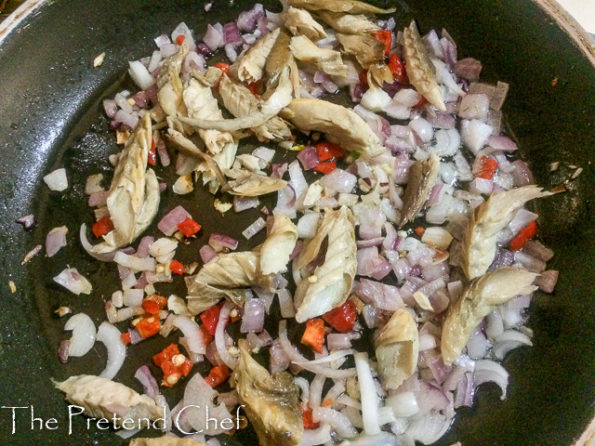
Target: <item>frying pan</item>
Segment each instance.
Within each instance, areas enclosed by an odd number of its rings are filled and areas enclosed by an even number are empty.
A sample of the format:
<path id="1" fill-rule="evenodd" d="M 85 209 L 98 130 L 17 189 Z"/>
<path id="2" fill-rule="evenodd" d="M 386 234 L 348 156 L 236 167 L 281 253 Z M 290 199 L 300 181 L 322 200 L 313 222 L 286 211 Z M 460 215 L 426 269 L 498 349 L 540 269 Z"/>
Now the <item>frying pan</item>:
<path id="1" fill-rule="evenodd" d="M 230 20 L 252 3 L 244 0 L 216 1 L 212 12 L 205 15 L 202 2 L 183 0 L 153 2 L 138 0 L 116 1 L 28 1 L 19 21 L 0 34 L 0 249 L 3 264 L 0 270 L 0 407 L 25 406 L 15 410 L 16 433 L 11 433 L 11 409 L 0 408 L 0 444 L 87 445 L 121 444 L 113 433 L 86 427 L 83 419 L 75 419 L 70 433 L 63 395 L 53 389 L 49 377 L 61 379 L 75 373 L 97 373 L 103 368 L 104 353 L 99 347 L 83 358 L 62 366 L 56 359 L 57 344 L 67 336 L 62 330 L 64 321 L 52 315 L 56 306 L 65 305 L 90 314 L 98 324 L 102 319 L 103 299 L 109 297 L 117 280 L 112 270 L 88 258 L 76 238 L 81 221 L 92 222 L 82 189 L 87 174 L 102 172 L 108 174 L 107 155 L 118 151 L 100 110 L 100 100 L 126 87 L 126 61 L 146 56 L 154 49 L 153 37 L 171 31 L 182 19 L 200 35 L 207 23 Z M 582 175 L 567 183 L 567 192 L 538 203 L 542 240 L 557 253 L 550 265 L 562 273 L 554 295 L 537 294 L 532 302 L 529 325 L 535 332 L 534 347 L 515 350 L 503 361 L 510 374 L 509 397 L 501 402 L 496 386 L 482 386 L 473 408 L 460 410 L 453 428 L 439 444 L 446 445 L 458 440 L 465 445 L 570 445 L 580 434 L 593 414 L 595 300 L 592 293 L 594 236 L 591 221 L 593 170 L 591 163 L 595 138 L 593 127 L 595 108 L 593 54 L 587 54 L 552 18 L 534 2 L 514 0 L 396 0 L 398 27 L 415 17 L 422 31 L 445 27 L 458 43 L 460 57 L 473 56 L 483 61 L 485 81 L 505 80 L 512 86 L 504 111 L 508 124 L 540 184 L 546 187 L 563 184 L 575 170 L 568 165 L 583 167 Z M 205 234 L 224 225 L 227 233 L 239 233 L 255 216 L 219 218 L 202 195 L 180 197 L 181 203 L 204 222 Z M 67 224 L 69 245 L 51 260 L 38 256 L 25 266 L 19 265 L 25 253 L 43 240 L 50 227 Z M 75 266 L 95 284 L 92 296 L 74 297 L 52 283 L 51 278 L 68 264 Z M 120 376 L 125 383 L 139 388 L 132 378 L 133 371 L 165 342 L 139 346 L 130 356 Z M 65 193 L 51 193 L 41 181 L 43 175 L 62 165 L 67 169 L 71 188 Z M 39 221 L 33 231 L 25 232 L 14 219 L 33 212 Z M 57 420 L 58 430 L 40 429 L 38 421 L 31 427 L 31 405 L 37 418 Z M 250 429 L 232 439 L 235 443 L 256 444 Z M 92 68 L 92 59 L 105 50 L 106 62 L 99 68 Z M 182 247 L 182 261 L 196 257 L 196 248 Z M 549 165 L 558 160 L 561 167 L 550 173 Z M 8 280 L 15 282 L 18 291 L 10 293 Z M 279 9 L 275 3 L 267 3 L 268 9 Z"/>

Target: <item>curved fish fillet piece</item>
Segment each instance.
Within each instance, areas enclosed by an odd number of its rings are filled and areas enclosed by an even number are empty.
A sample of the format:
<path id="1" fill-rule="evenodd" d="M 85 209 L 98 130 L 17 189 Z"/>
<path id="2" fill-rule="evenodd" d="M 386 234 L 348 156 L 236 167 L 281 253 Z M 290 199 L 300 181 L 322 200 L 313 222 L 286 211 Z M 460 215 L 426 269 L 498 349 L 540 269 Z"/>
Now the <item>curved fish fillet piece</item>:
<path id="1" fill-rule="evenodd" d="M 286 216 L 278 213 L 274 213 L 273 218 L 273 224 L 267 238 L 260 249 L 261 257 L 261 272 L 264 274 L 275 274 L 287 270 L 287 264 L 296 244 L 298 236 L 297 228 L 293 222 Z"/>
<path id="2" fill-rule="evenodd" d="M 307 10 L 290 6 L 289 8 L 282 16 L 285 26 L 293 35 L 304 35 L 313 42 L 327 37 L 327 35 L 323 28 L 312 16 Z"/>
<path id="3" fill-rule="evenodd" d="M 318 0 L 290 0 L 289 3 L 291 6 L 303 8 L 312 11 L 325 10 L 335 12 L 347 12 L 353 14 L 369 13 L 380 14 L 387 14 L 395 12 L 396 8 L 383 9 L 361 1 L 353 0 L 326 0 L 322 1 Z"/>
<path id="4" fill-rule="evenodd" d="M 504 303 L 517 296 L 531 293 L 538 288 L 533 283 L 538 274 L 517 268 L 505 267 L 486 274 L 472 281 L 454 305 L 450 307 L 442 329 L 441 346 L 442 357 L 445 364 L 450 364 L 457 359 L 468 342 L 473 331 L 481 322 L 496 306 Z"/>
<path id="5" fill-rule="evenodd" d="M 255 42 L 256 43 L 246 51 L 242 57 L 236 63 L 236 67 L 232 67 L 237 71 L 237 77 L 240 81 L 249 83 L 258 81 L 262 78 L 267 59 L 280 33 L 280 28 L 277 28 Z"/>
<path id="6" fill-rule="evenodd" d="M 370 34 L 350 34 L 336 33 L 337 39 L 342 46 L 345 53 L 355 56 L 356 59 L 361 66 L 365 68 L 373 64 L 384 61 L 385 55 L 385 48 L 384 44 L 377 40 Z"/>
<path id="7" fill-rule="evenodd" d="M 351 290 L 357 267 L 356 254 L 357 249 L 354 228 L 354 217 L 350 209 L 344 206 L 339 209 L 326 212 L 319 227 L 315 237 L 306 243 L 306 246 L 298 258 L 294 267 L 300 268 L 302 279 L 297 286 L 295 300 L 297 306 L 296 321 L 301 323 L 311 318 L 319 316 L 343 304 L 347 299 Z M 313 272 L 309 275 L 306 269 L 312 258 L 312 254 L 318 255 L 324 238 L 328 238 L 328 245 L 323 263 L 315 268 Z"/>
<path id="8" fill-rule="evenodd" d="M 233 195 L 252 197 L 263 195 L 280 190 L 288 184 L 285 180 L 251 172 L 246 172 L 246 173 L 233 180 L 228 182 L 224 191 L 225 191 Z"/>
<path id="9" fill-rule="evenodd" d="M 339 145 L 347 151 L 355 150 L 368 157 L 372 157 L 382 154 L 386 149 L 382 146 L 378 137 L 361 117 L 351 110 L 339 105 L 323 100 L 311 98 L 294 99 L 284 111 L 284 116 L 288 119 L 300 130 L 304 132 L 317 131 L 323 132 L 328 140 Z"/>
<path id="10" fill-rule="evenodd" d="M 387 323 L 381 328 L 377 332 L 375 339 L 375 346 L 376 356 L 378 363 L 378 371 L 383 379 L 383 386 L 387 389 L 396 389 L 409 377 L 414 373 L 417 367 L 419 348 L 419 336 L 417 324 L 408 310 L 401 308 L 395 311 Z"/>
<path id="11" fill-rule="evenodd" d="M 428 100 L 428 102 L 440 110 L 445 112 L 446 108 L 443 100 L 441 89 L 436 80 L 435 72 L 435 68 L 430 60 L 414 20 L 408 27 L 404 29 L 404 55 L 406 66 L 406 71 L 411 84 L 416 88 L 418 92 Z"/>
<path id="12" fill-rule="evenodd" d="M 529 185 L 490 196 L 490 198 L 475 209 L 471 216 L 462 239 L 462 260 L 461 265 L 468 279 L 472 279 L 485 273 L 494 259 L 497 249 L 497 240 L 500 232 L 510 223 L 517 211 L 529 201 L 533 199 L 551 195 L 549 192 L 543 192 L 539 186 Z"/>
<path id="13" fill-rule="evenodd" d="M 170 116 L 174 116 L 179 113 L 185 116 L 186 112 L 182 96 L 184 88 L 180 76 L 183 61 L 189 50 L 187 44 L 183 44 L 178 51 L 178 52 L 167 58 L 162 64 L 157 82 L 158 89 L 157 94 L 158 102 L 165 113 Z"/>
<path id="14" fill-rule="evenodd" d="M 260 105 L 260 101 L 252 94 L 248 88 L 241 84 L 234 82 L 227 76 L 223 76 L 220 82 L 219 89 L 220 94 L 226 109 L 233 115 L 237 117 L 248 117 L 258 113 Z M 288 140 L 291 136 L 291 131 L 287 123 L 280 116 L 274 116 L 263 124 L 251 129 L 260 141 L 271 140 Z"/>
<path id="15" fill-rule="evenodd" d="M 200 129 L 214 129 L 222 131 L 235 131 L 252 128 L 262 125 L 275 116 L 285 107 L 291 102 L 293 89 L 290 79 L 290 68 L 285 68 L 279 77 L 279 81 L 277 87 L 274 92 L 270 95 L 266 101 L 259 103 L 259 109 L 249 116 L 245 116 L 232 119 L 227 119 L 219 120 L 179 117 L 179 121 Z"/>
<path id="16" fill-rule="evenodd" d="M 75 375 L 62 382 L 53 381 L 55 387 L 64 392 L 67 400 L 73 404 L 84 407 L 85 415 L 100 418 L 113 419 L 115 413 L 120 420 L 129 418 L 136 420 L 143 418 L 156 419 L 164 415 L 163 408 L 157 405 L 153 399 L 145 395 L 139 394 L 132 389 L 124 385 L 105 378 L 93 375 Z M 120 427 L 117 422 L 115 427 Z"/>
<path id="17" fill-rule="evenodd" d="M 244 252 L 234 252 L 220 255 L 203 266 L 195 276 L 187 277 L 186 282 L 188 290 L 187 303 L 188 310 L 193 314 L 197 314 L 215 304 L 224 297 L 237 305 L 242 305 L 245 298 L 246 289 L 251 286 L 258 286 L 262 288 L 269 289 L 272 283 L 272 277 L 260 275 L 260 253 L 255 251 L 248 251 Z"/>
<path id="18" fill-rule="evenodd" d="M 319 18 L 336 31 L 341 33 L 350 34 L 354 34 L 371 33 L 380 30 L 380 27 L 364 15 L 357 15 L 337 13 L 333 12 L 320 10 L 316 14 Z"/>
<path id="19" fill-rule="evenodd" d="M 90 251 L 97 254 L 103 254 L 112 252 L 118 248 L 132 242 L 150 225 L 158 210 L 160 199 L 160 194 L 158 181 L 153 170 L 147 168 L 148 151 L 151 145 L 152 137 L 151 117 L 146 113 L 130 137 L 120 155 L 108 194 L 107 201 L 107 206 L 114 229 L 104 236 L 102 242 L 93 246 Z"/>
<path id="20" fill-rule="evenodd" d="M 183 99 L 187 109 L 187 116 L 191 118 L 204 119 L 224 119 L 223 115 L 213 94 L 210 86 L 203 84 L 195 79 L 191 79 L 183 92 Z M 221 132 L 217 130 L 203 129 L 199 129 L 199 134 L 205 145 L 211 154 L 215 155 L 219 153 L 229 144 L 233 145 L 237 148 L 237 142 L 231 134 L 227 132 Z M 224 169 L 232 166 L 219 166 Z"/>
<path id="21" fill-rule="evenodd" d="M 408 182 L 403 198 L 403 209 L 401 218 L 399 222 L 399 227 L 415 219 L 429 197 L 431 191 L 436 182 L 439 171 L 440 165 L 439 159 L 435 154 L 431 154 L 428 160 L 415 162 L 410 168 Z"/>
<path id="22" fill-rule="evenodd" d="M 345 78 L 347 74 L 347 66 L 343 63 L 340 52 L 333 50 L 318 47 L 309 39 L 305 35 L 291 37 L 290 48 L 291 52 L 296 59 L 305 63 L 310 64 L 319 70 L 331 76 Z"/>
<path id="23" fill-rule="evenodd" d="M 272 88 L 278 81 L 279 76 L 285 68 L 290 68 L 290 80 L 292 85 L 294 97 L 299 97 L 300 83 L 299 73 L 297 65 L 289 47 L 291 40 L 291 36 L 283 29 L 279 35 L 270 53 L 265 66 L 265 72 L 268 79 L 267 84 L 267 89 Z"/>
<path id="24" fill-rule="evenodd" d="M 248 344 L 246 340 L 242 339 L 238 341 L 240 356 L 230 381 L 235 387 L 246 412 L 247 416 L 258 436 L 259 444 L 264 445 L 295 446 L 300 444 L 304 430 L 302 417 L 298 399 L 299 391 L 291 374 L 284 371 L 276 373 L 272 375 L 250 355 Z"/>

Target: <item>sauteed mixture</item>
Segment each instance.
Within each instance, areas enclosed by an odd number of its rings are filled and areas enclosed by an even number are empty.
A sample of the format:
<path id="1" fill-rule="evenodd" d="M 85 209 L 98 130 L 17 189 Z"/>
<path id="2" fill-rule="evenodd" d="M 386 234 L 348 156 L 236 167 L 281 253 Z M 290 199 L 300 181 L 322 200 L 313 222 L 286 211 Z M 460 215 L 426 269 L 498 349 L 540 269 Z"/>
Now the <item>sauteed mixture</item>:
<path id="1" fill-rule="evenodd" d="M 526 163 L 517 157 L 517 144 L 503 132 L 501 111 L 509 85 L 481 83 L 481 61 L 459 57 L 455 41 L 447 31 L 419 30 L 415 22 L 403 23 L 392 12 L 356 0 L 287 0 L 278 14 L 256 4 L 233 22 L 192 30 L 192 24 L 180 23 L 171 34 L 155 37 L 156 50 L 146 58 L 129 62 L 129 72 L 137 91 L 122 91 L 102 103 L 122 151 L 110 156 L 114 176 L 90 175 L 84 188 L 96 223 L 80 226 L 80 242 L 89 255 L 111 266 L 120 279 L 105 306 L 106 320 L 97 327 L 86 313 L 70 315 L 63 328 L 73 334 L 58 347 L 60 361 L 87 355 L 97 342 L 105 344 L 108 362 L 100 375 L 77 375 L 55 384 L 71 403 L 85 408 L 85 415 L 109 418 L 125 439 L 139 432 L 143 421 L 163 419 L 161 439 L 133 439 L 131 445 L 216 443 L 250 424 L 261 444 L 308 445 L 328 444 L 395 445 L 432 444 L 449 429 L 458 407 L 472 406 L 477 387 L 488 381 L 497 383 L 505 400 L 509 375 L 500 362 L 514 348 L 531 345 L 532 332 L 524 317 L 534 291 L 552 292 L 559 272 L 545 269 L 553 252 L 538 241 L 538 215 L 526 208 L 529 202 L 552 194 L 535 185 Z M 261 217 L 247 222 L 242 237 L 249 240 L 263 231 L 264 242 L 244 251 L 222 226 L 217 233 L 204 234 L 200 218 L 176 203 L 159 201 L 163 194 L 192 196 L 201 187 L 211 192 L 214 201 L 201 205 L 223 215 L 258 209 Z M 119 382 L 119 371 L 138 343 L 164 336 L 170 344 L 135 372 L 143 394 Z M 74 294 L 96 294 L 93 284 L 72 264 L 53 279 Z M 66 244 L 66 226 L 48 232 L 45 249 L 50 258 Z M 67 190 L 67 173 L 61 168 L 43 178 L 52 190 Z M 179 244 L 195 246 L 196 262 L 182 264 L 175 256 Z M 160 295 L 160 286 L 169 282 L 185 282 L 186 295 Z M 158 177 L 163 170 L 175 170 L 178 180 L 168 185 Z M 182 400 L 169 399 L 169 387 L 185 386 Z M 168 211 L 150 232 L 159 209 Z M 209 363 L 209 373 L 198 373 L 198 363 Z M 74 309 L 61 306 L 59 315 L 69 315 Z M 41 245 L 26 256 L 26 262 L 41 250 Z M 274 318 L 275 330 L 264 328 Z M 34 224 L 29 215 L 21 223 Z M 104 53 L 94 61 L 100 67 Z"/>

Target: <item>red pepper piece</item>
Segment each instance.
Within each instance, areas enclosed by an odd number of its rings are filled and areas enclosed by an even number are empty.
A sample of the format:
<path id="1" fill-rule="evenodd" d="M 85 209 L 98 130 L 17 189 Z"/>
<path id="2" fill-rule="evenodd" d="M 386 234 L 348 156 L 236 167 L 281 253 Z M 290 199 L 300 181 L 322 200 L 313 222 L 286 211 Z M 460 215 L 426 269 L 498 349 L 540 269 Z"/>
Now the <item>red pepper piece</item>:
<path id="1" fill-rule="evenodd" d="M 172 273 L 182 275 L 184 269 L 183 264 L 178 261 L 174 259 L 170 263 L 169 268 Z"/>
<path id="2" fill-rule="evenodd" d="M 319 161 L 326 161 L 335 158 L 341 158 L 345 155 L 345 151 L 339 146 L 335 144 L 328 142 L 322 142 L 315 145 Z"/>
<path id="3" fill-rule="evenodd" d="M 156 146 L 154 140 L 152 140 L 151 145 L 151 147 L 148 153 L 148 157 L 147 161 L 151 166 L 155 166 L 157 157 L 156 150 Z"/>
<path id="4" fill-rule="evenodd" d="M 209 373 L 205 380 L 210 386 L 214 388 L 218 386 L 227 380 L 230 374 L 227 365 L 217 365 L 212 368 Z"/>
<path id="5" fill-rule="evenodd" d="M 392 54 L 389 59 L 388 66 L 393 76 L 399 83 L 407 85 L 409 82 L 406 72 L 404 64 L 402 62 L 396 54 Z"/>
<path id="6" fill-rule="evenodd" d="M 349 331 L 353 326 L 357 318 L 357 309 L 353 300 L 349 299 L 342 305 L 324 314 L 322 317 L 329 325 L 337 331 L 343 333 Z"/>
<path id="7" fill-rule="evenodd" d="M 154 300 L 148 299 L 150 298 L 145 298 L 142 303 L 142 308 L 144 309 L 145 313 L 152 315 L 158 315 L 160 310 L 159 304 Z"/>
<path id="8" fill-rule="evenodd" d="M 329 161 L 328 161 L 320 163 L 313 168 L 315 170 L 321 173 L 326 174 L 327 174 L 331 172 L 336 169 L 336 162 L 333 160 Z"/>
<path id="9" fill-rule="evenodd" d="M 214 306 L 200 313 L 200 318 L 203 324 L 204 328 L 211 336 L 215 335 L 216 328 L 219 318 L 220 311 L 223 303 Z"/>
<path id="10" fill-rule="evenodd" d="M 94 223 L 92 227 L 92 231 L 96 237 L 100 237 L 109 233 L 114 227 L 112 222 L 109 216 L 106 216 Z"/>
<path id="11" fill-rule="evenodd" d="M 481 156 L 481 164 L 479 170 L 476 175 L 477 178 L 481 178 L 491 180 L 498 168 L 498 164 L 497 160 L 491 159 L 485 156 Z"/>
<path id="12" fill-rule="evenodd" d="M 303 335 L 301 339 L 301 343 L 307 345 L 311 346 L 317 353 L 323 353 L 323 348 L 325 333 L 324 323 L 323 319 L 318 318 L 314 318 L 308 320 L 306 324 L 306 328 Z"/>
<path id="13" fill-rule="evenodd" d="M 181 46 L 185 40 L 185 36 L 183 35 L 178 35 L 175 40 L 176 44 Z"/>
<path id="14" fill-rule="evenodd" d="M 188 217 L 185 220 L 177 224 L 178 230 L 186 237 L 190 237 L 200 231 L 201 225 L 192 219 Z"/>
<path id="15" fill-rule="evenodd" d="M 319 423 L 313 421 L 312 413 L 312 409 L 308 407 L 306 408 L 302 408 L 302 417 L 304 429 L 315 429 L 319 427 Z"/>
<path id="16" fill-rule="evenodd" d="M 138 322 L 135 327 L 143 338 L 147 338 L 153 336 L 159 332 L 161 325 L 158 317 L 153 316 L 145 317 Z"/>
<path id="17" fill-rule="evenodd" d="M 384 44 L 385 48 L 385 56 L 389 56 L 392 40 L 392 34 L 390 30 L 379 30 L 375 32 L 372 35 L 375 39 Z"/>
<path id="18" fill-rule="evenodd" d="M 510 241 L 509 246 L 512 250 L 517 251 L 523 248 L 526 243 L 537 235 L 538 229 L 537 223 L 533 220 L 529 225 L 525 227 L 520 230 L 518 235 Z"/>

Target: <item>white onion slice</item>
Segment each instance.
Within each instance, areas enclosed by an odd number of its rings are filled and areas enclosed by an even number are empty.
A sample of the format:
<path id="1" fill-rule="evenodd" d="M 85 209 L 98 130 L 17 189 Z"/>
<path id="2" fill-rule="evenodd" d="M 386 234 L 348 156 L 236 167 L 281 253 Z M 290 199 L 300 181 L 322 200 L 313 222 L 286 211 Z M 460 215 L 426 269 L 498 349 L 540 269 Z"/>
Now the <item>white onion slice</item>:
<path id="1" fill-rule="evenodd" d="M 223 306 L 220 311 L 219 318 L 216 328 L 215 337 L 215 342 L 219 355 L 224 363 L 232 370 L 235 366 L 237 359 L 231 356 L 228 351 L 225 341 L 225 326 L 229 317 L 230 312 L 232 304 L 226 302 Z"/>
<path id="2" fill-rule="evenodd" d="M 145 66 L 139 61 L 130 61 L 128 71 L 132 79 L 135 83 L 141 90 L 145 90 L 151 86 L 155 81 Z"/>
<path id="3" fill-rule="evenodd" d="M 326 424 L 322 424 L 316 429 L 305 429 L 299 446 L 313 446 L 318 445 L 325 444 L 332 441 L 330 425 Z"/>
<path id="4" fill-rule="evenodd" d="M 69 229 L 65 226 L 61 226 L 53 228 L 49 231 L 46 237 L 45 244 L 46 253 L 47 257 L 51 257 L 55 255 L 59 250 L 67 244 L 66 237 Z"/>
<path id="5" fill-rule="evenodd" d="M 479 360 L 475 362 L 475 368 L 473 378 L 476 387 L 483 383 L 491 381 L 497 384 L 502 390 L 501 400 L 505 400 L 506 396 L 509 373 L 499 364 L 490 360 Z"/>
<path id="6" fill-rule="evenodd" d="M 93 246 L 88 240 L 86 233 L 86 224 L 84 223 L 80 226 L 79 236 L 81 244 L 87 253 L 98 260 L 105 262 L 109 262 L 113 261 L 113 259 L 115 252 L 100 254 L 93 252 Z"/>
<path id="7" fill-rule="evenodd" d="M 94 345 L 96 337 L 96 329 L 94 323 L 88 315 L 84 313 L 78 313 L 69 318 L 64 327 L 64 330 L 68 331 L 72 331 L 72 336 L 69 342 L 68 355 L 72 357 L 80 357 L 85 355 Z"/>
<path id="8" fill-rule="evenodd" d="M 357 373 L 362 405 L 362 414 L 365 433 L 372 436 L 381 433 L 378 414 L 379 404 L 379 399 L 376 391 L 376 387 L 369 364 L 368 355 L 362 352 L 357 352 L 354 356 Z"/>
<path id="9" fill-rule="evenodd" d="M 206 382 L 200 374 L 196 373 L 187 384 L 184 393 L 182 409 L 173 418 L 174 425 L 177 425 L 183 415 L 192 428 L 199 432 L 209 435 L 216 435 L 224 432 L 219 423 L 207 422 L 213 418 L 220 420 L 225 418 L 232 419 L 232 416 L 223 403 L 215 406 L 213 401 L 217 394 Z"/>
<path id="10" fill-rule="evenodd" d="M 84 277 L 80 274 L 76 268 L 66 268 L 58 275 L 53 278 L 54 281 L 68 290 L 77 295 L 82 294 L 80 293 L 89 295 L 92 290 L 92 286 L 90 282 Z"/>
<path id="11" fill-rule="evenodd" d="M 312 411 L 312 417 L 314 421 L 325 422 L 329 424 L 342 438 L 352 438 L 357 436 L 357 431 L 347 417 L 339 411 L 326 407 L 315 407 Z"/>
<path id="12" fill-rule="evenodd" d="M 97 341 L 102 342 L 105 346 L 107 350 L 107 363 L 105 368 L 99 376 L 108 379 L 113 379 L 123 365 L 126 355 L 126 346 L 123 344 L 120 331 L 113 325 L 104 321 L 99 327 L 96 337 Z"/>
<path id="13" fill-rule="evenodd" d="M 133 255 L 128 255 L 121 251 L 117 251 L 115 254 L 114 259 L 115 262 L 134 271 L 154 271 L 156 266 L 155 259 L 150 257 L 144 258 L 137 257 Z"/>
<path id="14" fill-rule="evenodd" d="M 180 315 L 173 320 L 173 325 L 180 329 L 184 335 L 191 353 L 202 354 L 206 354 L 206 346 L 202 331 L 196 322 L 186 316 Z"/>

